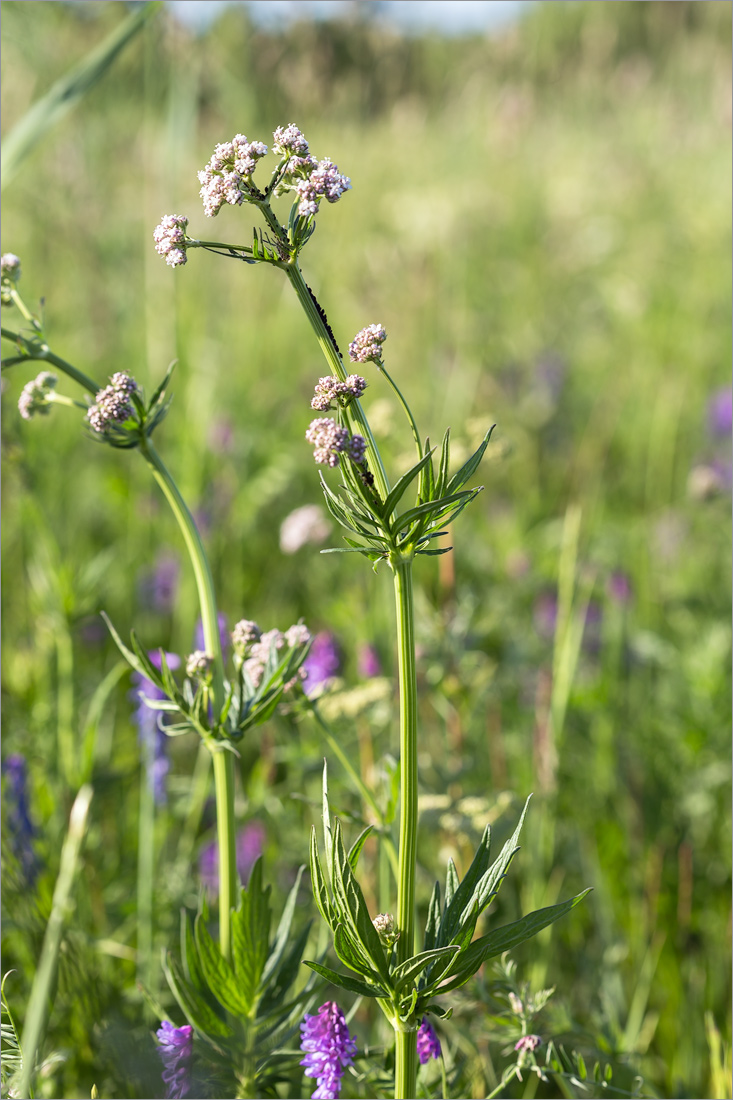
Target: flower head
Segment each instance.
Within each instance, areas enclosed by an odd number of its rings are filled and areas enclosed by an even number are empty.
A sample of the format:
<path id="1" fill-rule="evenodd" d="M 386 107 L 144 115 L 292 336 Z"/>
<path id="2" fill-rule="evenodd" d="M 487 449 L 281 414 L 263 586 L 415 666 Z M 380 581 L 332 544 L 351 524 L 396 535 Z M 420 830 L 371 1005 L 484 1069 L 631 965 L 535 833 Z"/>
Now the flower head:
<path id="1" fill-rule="evenodd" d="M 138 728 L 138 740 L 144 751 L 144 758 L 148 773 L 148 778 L 156 803 L 160 805 L 166 802 L 166 778 L 170 767 L 167 752 L 167 737 L 164 731 L 165 715 L 147 704 L 146 700 L 157 702 L 166 698 L 163 691 L 139 673 L 133 671 L 132 678 L 134 688 L 130 695 L 131 699 L 137 704 L 133 714 L 133 719 Z M 173 670 L 180 666 L 180 658 L 175 654 L 165 652 L 167 666 Z M 148 657 L 154 666 L 160 670 L 162 664 L 160 651 L 148 652 Z"/>
<path id="2" fill-rule="evenodd" d="M 167 1021 L 163 1021 L 156 1033 L 159 1045 L 158 1051 L 164 1066 L 162 1078 L 167 1087 L 166 1096 L 169 1100 L 179 1100 L 189 1095 L 191 1084 L 189 1075 L 191 1058 L 193 1053 L 193 1029 L 190 1024 L 177 1028 Z"/>
<path id="3" fill-rule="evenodd" d="M 187 261 L 186 249 L 187 247 L 186 228 L 188 224 L 188 218 L 182 215 L 164 215 L 160 223 L 155 229 L 153 235 L 156 245 L 156 251 L 166 259 L 166 263 L 172 267 L 184 265 Z"/>
<path id="4" fill-rule="evenodd" d="M 320 378 L 315 388 L 314 396 L 311 402 L 311 408 L 321 411 L 325 411 L 333 408 L 333 401 L 338 406 L 344 408 L 349 405 L 351 401 L 362 396 L 367 384 L 364 378 L 356 374 L 348 375 L 344 382 L 330 376 Z"/>
<path id="5" fill-rule="evenodd" d="M 12 253 L 5 253 L 0 258 L 0 299 L 3 304 L 12 304 L 11 291 L 20 279 L 21 271 L 21 263 L 19 257 Z"/>
<path id="6" fill-rule="evenodd" d="M 542 1041 L 539 1035 L 533 1034 L 529 1034 L 521 1037 L 514 1046 L 515 1051 L 521 1054 L 532 1053 L 541 1045 Z"/>
<path id="7" fill-rule="evenodd" d="M 87 420 L 94 431 L 103 435 L 112 425 L 124 423 L 133 414 L 133 407 L 130 397 L 138 389 L 137 384 L 127 372 L 116 372 L 110 380 L 110 385 L 96 393 L 95 402 L 89 409 L 87 413 Z"/>
<path id="8" fill-rule="evenodd" d="M 300 158 L 306 157 L 309 153 L 309 147 L 308 142 L 296 124 L 292 123 L 285 127 L 277 127 L 273 134 L 273 151 L 277 154 L 283 156 L 294 156 Z"/>
<path id="9" fill-rule="evenodd" d="M 201 650 L 195 650 L 186 658 L 186 676 L 192 679 L 206 680 L 209 677 L 211 665 L 211 659 L 205 651 Z"/>
<path id="10" fill-rule="evenodd" d="M 36 378 L 25 385 L 22 391 L 18 402 L 18 406 L 21 416 L 25 419 L 30 419 L 37 413 L 45 415 L 50 411 L 51 400 L 49 398 L 58 381 L 57 376 L 45 371 L 38 374 Z"/>
<path id="11" fill-rule="evenodd" d="M 349 1033 L 343 1012 L 335 1002 L 327 1002 L 319 1008 L 317 1015 L 306 1015 L 300 1026 L 301 1034 L 301 1050 L 306 1054 L 300 1063 L 304 1067 L 305 1075 L 316 1079 L 318 1086 L 312 1095 L 312 1100 L 338 1100 L 344 1069 L 353 1063 L 353 1058 L 356 1053 L 356 1040 Z"/>
<path id="12" fill-rule="evenodd" d="M 351 189 L 351 182 L 349 178 L 340 174 L 336 165 L 328 158 L 318 162 L 315 168 L 310 165 L 310 157 L 308 163 L 298 167 L 305 168 L 307 174 L 295 182 L 295 190 L 299 198 L 298 212 L 299 216 L 308 217 L 317 213 L 321 200 L 325 197 L 330 204 L 337 201 L 345 191 Z"/>
<path id="13" fill-rule="evenodd" d="M 441 1044 L 435 1031 L 427 1017 L 423 1017 L 417 1036 L 417 1050 L 420 1063 L 422 1065 L 426 1064 L 431 1058 L 438 1059 L 441 1055 Z"/>
<path id="14" fill-rule="evenodd" d="M 381 913 L 374 918 L 372 922 L 375 929 L 384 945 L 390 947 L 400 938 L 400 931 L 395 929 L 395 921 L 392 914 L 385 913 Z"/>
<path id="15" fill-rule="evenodd" d="M 316 504 L 309 504 L 300 507 L 291 512 L 283 521 L 280 528 L 280 550 L 286 554 L 294 554 L 306 544 L 317 544 L 323 542 L 329 534 L 330 526 L 321 506 Z"/>
<path id="16" fill-rule="evenodd" d="M 355 462 L 362 463 L 366 448 L 366 442 L 362 436 L 358 435 L 350 437 L 347 429 L 338 425 L 332 418 L 318 418 L 312 421 L 305 434 L 305 439 L 315 447 L 314 456 L 316 464 L 323 464 L 333 468 L 339 464 L 340 454 L 344 453 Z"/>
<path id="17" fill-rule="evenodd" d="M 248 199 L 252 193 L 252 175 L 259 159 L 267 154 L 267 147 L 264 143 L 256 141 L 250 142 L 244 134 L 238 134 L 229 142 L 217 144 L 210 160 L 203 170 L 199 171 L 198 178 L 201 184 L 200 195 L 203 201 L 205 214 L 210 217 L 215 216 L 224 204 L 240 205 Z"/>
<path id="18" fill-rule="evenodd" d="M 248 646 L 260 639 L 261 635 L 261 631 L 257 623 L 251 620 L 243 619 L 236 623 L 231 633 L 232 642 L 236 654 L 243 656 Z"/>
<path id="19" fill-rule="evenodd" d="M 380 363 L 382 359 L 382 347 L 387 337 L 386 331 L 381 324 L 376 323 L 368 326 L 358 332 L 349 346 L 349 356 L 353 362 L 365 363 L 369 361 Z"/>

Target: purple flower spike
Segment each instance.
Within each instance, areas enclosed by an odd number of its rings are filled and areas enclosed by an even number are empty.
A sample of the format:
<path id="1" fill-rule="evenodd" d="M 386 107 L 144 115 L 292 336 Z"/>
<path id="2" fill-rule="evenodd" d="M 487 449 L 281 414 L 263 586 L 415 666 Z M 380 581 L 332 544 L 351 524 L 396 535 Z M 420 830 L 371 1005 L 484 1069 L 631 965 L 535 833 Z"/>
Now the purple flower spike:
<path id="1" fill-rule="evenodd" d="M 193 1029 L 190 1024 L 177 1028 L 167 1021 L 163 1021 L 156 1034 L 159 1044 L 158 1051 L 164 1066 L 162 1078 L 167 1087 L 166 1092 L 167 1100 L 179 1100 L 189 1095 L 191 1084 L 189 1075 L 190 1063 L 193 1051 Z"/>
<path id="2" fill-rule="evenodd" d="M 38 870 L 38 860 L 34 848 L 36 829 L 30 818 L 27 767 L 26 758 L 21 754 L 10 754 L 2 764 L 2 772 L 6 777 L 5 806 L 7 831 L 12 849 L 28 884 L 33 886 Z"/>
<path id="3" fill-rule="evenodd" d="M 353 1058 L 356 1053 L 356 1040 L 349 1033 L 343 1012 L 335 1002 L 327 1002 L 319 1008 L 317 1015 L 306 1015 L 301 1026 L 301 1050 L 305 1052 L 305 1057 L 300 1063 L 305 1069 L 305 1076 L 315 1078 L 319 1087 L 312 1093 L 312 1100 L 339 1100 L 343 1070 L 353 1063 Z"/>
<path id="4" fill-rule="evenodd" d="M 432 1058 L 437 1059 L 441 1056 L 442 1051 L 440 1042 L 435 1031 L 427 1017 L 423 1017 L 417 1036 L 417 1052 L 421 1066 L 425 1064 Z"/>
<path id="5" fill-rule="evenodd" d="M 321 685 L 336 675 L 340 667 L 340 657 L 338 647 L 334 636 L 330 633 L 325 631 L 318 633 L 315 637 L 311 648 L 302 666 L 305 672 L 303 686 L 306 694 L 311 695 Z"/>
<path id="6" fill-rule="evenodd" d="M 149 680 L 135 671 L 132 675 L 133 689 L 130 693 L 131 700 L 137 704 L 132 718 L 138 728 L 138 740 L 144 751 L 144 759 L 148 772 L 148 776 L 156 804 L 161 805 L 166 803 L 166 779 L 169 768 L 167 752 L 167 737 L 160 723 L 164 721 L 164 715 L 146 704 L 145 699 L 156 701 L 164 699 L 165 695 Z M 180 659 L 175 653 L 165 653 L 166 660 L 170 670 L 180 667 Z M 156 668 L 160 669 L 162 661 L 158 650 L 147 653 L 150 661 Z"/>
<path id="7" fill-rule="evenodd" d="M 723 437 L 730 435 L 733 427 L 733 390 L 726 388 L 719 391 L 711 398 L 708 408 L 708 419 L 710 431 L 714 435 Z"/>

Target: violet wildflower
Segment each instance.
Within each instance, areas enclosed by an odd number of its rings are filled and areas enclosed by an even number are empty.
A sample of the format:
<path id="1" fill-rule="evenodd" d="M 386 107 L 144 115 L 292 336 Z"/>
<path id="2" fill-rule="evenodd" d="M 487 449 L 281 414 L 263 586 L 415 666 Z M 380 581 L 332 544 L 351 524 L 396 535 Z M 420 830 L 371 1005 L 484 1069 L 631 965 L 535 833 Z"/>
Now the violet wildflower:
<path id="1" fill-rule="evenodd" d="M 334 636 L 329 632 L 325 631 L 317 634 L 314 638 L 312 646 L 302 666 L 305 673 L 303 686 L 306 695 L 311 695 L 318 687 L 332 678 L 338 673 L 341 662 L 339 651 Z"/>
<path id="2" fill-rule="evenodd" d="M 285 518 L 281 525 L 279 538 L 281 551 L 286 554 L 294 554 L 305 545 L 322 543 L 328 536 L 330 529 L 330 525 L 321 506 L 316 504 L 308 504 L 296 509 Z"/>
<path id="3" fill-rule="evenodd" d="M 365 363 L 371 360 L 378 364 L 382 361 L 382 347 L 387 337 L 386 331 L 381 324 L 371 324 L 358 332 L 349 346 L 349 357 L 354 362 Z"/>
<path id="4" fill-rule="evenodd" d="M 166 698 L 165 694 L 149 680 L 138 672 L 133 672 L 132 679 L 136 689 L 129 696 L 137 703 L 133 719 L 138 728 L 138 741 L 145 751 L 145 761 L 148 772 L 148 777 L 155 801 L 159 806 L 166 802 L 166 780 L 170 765 L 167 754 L 167 737 L 164 731 L 165 717 L 163 713 L 147 705 L 145 699 L 156 702 Z M 175 654 L 165 652 L 167 666 L 173 670 L 180 666 L 180 658 Z M 159 651 L 149 651 L 148 658 L 157 669 L 161 669 L 161 655 Z"/>
<path id="5" fill-rule="evenodd" d="M 190 1065 L 193 1052 L 193 1029 L 190 1024 L 177 1028 L 167 1021 L 163 1021 L 156 1033 L 159 1045 L 158 1051 L 164 1066 L 162 1078 L 167 1087 L 165 1096 L 170 1100 L 179 1100 L 189 1095 L 191 1085 L 190 1078 Z"/>
<path id="6" fill-rule="evenodd" d="M 733 427 L 733 390 L 725 388 L 716 392 L 710 400 L 708 407 L 708 421 L 711 434 L 721 437 L 730 435 Z"/>
<path id="7" fill-rule="evenodd" d="M 222 612 L 218 612 L 217 619 L 221 649 L 225 656 L 229 648 L 230 636 L 227 627 L 227 618 L 226 614 Z M 202 620 L 199 619 L 195 629 L 193 646 L 194 650 L 204 650 L 205 648 L 203 625 Z"/>
<path id="8" fill-rule="evenodd" d="M 167 264 L 172 267 L 181 266 L 187 262 L 186 250 L 187 246 L 186 228 L 188 224 L 188 218 L 182 215 L 164 215 L 154 231 L 153 236 L 156 243 L 156 251 L 165 258 Z"/>
<path id="9" fill-rule="evenodd" d="M 365 644 L 360 649 L 358 655 L 358 670 L 360 677 L 367 679 L 375 678 L 381 675 L 381 663 L 376 648 L 369 644 Z"/>
<path id="10" fill-rule="evenodd" d="M 300 1026 L 301 1034 L 301 1050 L 306 1054 L 300 1063 L 304 1068 L 305 1076 L 317 1079 L 318 1088 L 311 1095 L 313 1100 L 338 1100 L 344 1069 L 352 1063 L 357 1050 L 355 1036 L 350 1036 L 343 1012 L 335 1002 L 327 1002 L 319 1008 L 317 1015 L 307 1014 Z"/>
<path id="11" fill-rule="evenodd" d="M 21 275 L 21 263 L 19 257 L 12 253 L 5 253 L 0 258 L 0 299 L 3 304 L 12 304 L 11 292 L 19 280 Z"/>
<path id="12" fill-rule="evenodd" d="M 96 393 L 95 402 L 89 409 L 87 413 L 87 419 L 93 430 L 100 434 L 104 434 L 112 425 L 124 423 L 133 414 L 133 407 L 130 397 L 138 388 L 134 379 L 126 372 L 117 372 L 111 378 L 110 385 Z"/>
<path id="13" fill-rule="evenodd" d="M 421 1065 L 425 1064 L 432 1058 L 436 1059 L 440 1058 L 442 1051 L 439 1039 L 432 1025 L 427 1017 L 423 1017 L 417 1036 L 417 1051 L 419 1060 Z"/>
<path id="14" fill-rule="evenodd" d="M 340 454 L 345 454 L 355 462 L 362 463 L 366 448 L 366 442 L 360 434 L 350 437 L 347 429 L 340 426 L 331 418 L 317 418 L 311 422 L 305 434 L 306 440 L 314 446 L 314 459 L 317 464 L 322 464 L 333 468 L 339 465 Z"/>
<path id="15" fill-rule="evenodd" d="M 261 822 L 253 821 L 248 823 L 236 833 L 236 865 L 241 881 L 247 881 L 250 873 L 257 859 L 262 855 L 266 837 L 265 827 Z M 216 840 L 212 840 L 201 849 L 198 865 L 201 882 L 210 892 L 213 897 L 219 894 L 219 863 L 218 844 Z"/>
<path id="16" fill-rule="evenodd" d="M 38 859 L 34 849 L 34 840 L 37 833 L 30 816 L 27 767 L 26 759 L 22 754 L 16 753 L 8 756 L 3 763 L 2 771 L 6 778 L 6 787 L 4 801 L 6 826 L 11 848 L 27 883 L 32 886 L 38 873 Z"/>
<path id="17" fill-rule="evenodd" d="M 18 408 L 22 417 L 28 420 L 38 413 L 44 415 L 49 413 L 52 400 L 50 396 L 58 381 L 57 376 L 44 370 L 34 379 L 26 384 L 21 393 L 18 403 Z"/>
<path id="18" fill-rule="evenodd" d="M 217 144 L 210 160 L 203 170 L 198 172 L 198 179 L 201 184 L 200 195 L 203 201 L 205 214 L 209 217 L 216 216 L 224 204 L 240 205 L 251 196 L 251 177 L 257 163 L 267 152 L 267 146 L 260 141 L 249 142 L 245 135 L 239 133 L 229 142 Z"/>

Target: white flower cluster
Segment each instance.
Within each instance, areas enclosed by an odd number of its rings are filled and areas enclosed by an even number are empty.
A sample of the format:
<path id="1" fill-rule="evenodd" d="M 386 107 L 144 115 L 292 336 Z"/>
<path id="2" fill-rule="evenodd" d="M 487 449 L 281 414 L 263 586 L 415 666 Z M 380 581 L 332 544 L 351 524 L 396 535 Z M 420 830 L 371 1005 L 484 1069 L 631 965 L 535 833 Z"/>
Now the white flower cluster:
<path id="1" fill-rule="evenodd" d="M 198 172 L 198 179 L 201 184 L 200 195 L 203 201 L 205 216 L 214 217 L 224 204 L 239 205 L 246 200 L 251 193 L 250 187 L 252 175 L 257 165 L 257 161 L 266 155 L 268 150 L 265 144 L 257 141 L 249 142 L 245 135 L 239 133 L 229 142 L 217 144 L 210 160 L 203 170 Z"/>
<path id="2" fill-rule="evenodd" d="M 333 407 L 334 400 L 340 407 L 346 407 L 353 399 L 361 397 L 366 388 L 367 382 L 363 377 L 355 374 L 347 376 L 343 383 L 332 376 L 328 376 L 320 378 L 315 388 L 315 393 L 311 403 L 312 408 L 319 411 L 325 411 Z"/>
<path id="3" fill-rule="evenodd" d="M 49 372 L 41 372 L 37 377 L 25 385 L 22 391 L 18 402 L 18 406 L 21 416 L 28 420 L 38 413 L 46 415 L 50 410 L 49 396 L 51 391 L 57 384 L 57 376 Z"/>
<path id="4" fill-rule="evenodd" d="M 368 361 L 380 362 L 382 358 L 382 346 L 387 337 L 386 331 L 381 324 L 376 323 L 366 327 L 356 334 L 349 346 L 349 358 L 354 362 L 366 363 Z"/>
<path id="5" fill-rule="evenodd" d="M 311 639 L 311 634 L 302 623 L 294 624 L 284 632 L 275 629 L 262 633 L 257 623 L 251 620 L 242 619 L 236 624 L 231 635 L 236 656 L 255 688 L 260 685 L 265 668 L 272 650 L 279 651 L 285 648 L 293 649 L 307 644 Z M 298 675 L 285 686 L 286 691 L 302 677 L 300 669 Z"/>
<path id="6" fill-rule="evenodd" d="M 333 468 L 339 465 L 341 454 L 345 454 L 357 463 L 362 463 L 366 448 L 366 442 L 360 434 L 350 437 L 347 429 L 340 426 L 331 418 L 317 418 L 312 421 L 305 434 L 306 441 L 315 446 L 314 459 L 317 464 L 322 464 Z"/>
<path id="7" fill-rule="evenodd" d="M 130 396 L 138 389 L 137 384 L 127 372 L 116 372 L 110 380 L 110 385 L 99 391 L 96 395 L 95 402 L 89 409 L 87 413 L 87 419 L 92 429 L 102 435 L 112 424 L 122 423 L 131 416 L 133 408 Z"/>
<path id="8" fill-rule="evenodd" d="M 189 219 L 181 215 L 165 215 L 154 231 L 153 236 L 156 243 L 156 251 L 165 258 L 168 265 L 173 267 L 182 265 L 187 262 L 186 247 L 186 236 L 185 232 Z"/>

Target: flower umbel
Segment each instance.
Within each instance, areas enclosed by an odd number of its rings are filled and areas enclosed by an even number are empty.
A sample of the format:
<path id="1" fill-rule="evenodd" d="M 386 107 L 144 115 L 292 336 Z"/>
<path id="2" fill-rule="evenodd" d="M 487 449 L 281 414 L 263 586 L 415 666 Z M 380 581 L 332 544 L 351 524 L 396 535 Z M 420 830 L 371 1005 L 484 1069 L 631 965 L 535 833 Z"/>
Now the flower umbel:
<path id="1" fill-rule="evenodd" d="M 238 134 L 229 142 L 217 144 L 210 160 L 203 170 L 198 172 L 198 179 L 201 184 L 200 195 L 203 201 L 205 216 L 212 217 L 216 215 L 224 204 L 240 205 L 252 195 L 254 187 L 251 178 L 259 159 L 267 154 L 267 145 L 257 141 L 249 142 L 245 135 Z"/>
<path id="2" fill-rule="evenodd" d="M 137 391 L 137 384 L 127 372 L 116 372 L 110 380 L 110 385 L 99 391 L 96 395 L 95 402 L 89 409 L 87 413 L 87 420 L 94 431 L 102 435 L 114 425 L 123 423 L 133 415 L 133 406 L 130 398 L 132 393 Z"/>
<path id="3" fill-rule="evenodd" d="M 193 1051 L 193 1029 L 190 1024 L 177 1028 L 167 1021 L 163 1021 L 156 1033 L 159 1044 L 158 1051 L 164 1066 L 162 1078 L 167 1087 L 165 1096 L 170 1100 L 179 1100 L 189 1095 L 191 1082 L 189 1076 L 190 1063 Z"/>
<path id="4" fill-rule="evenodd" d="M 363 377 L 355 374 L 349 376 L 342 382 L 332 376 L 321 377 L 315 388 L 315 393 L 311 403 L 312 408 L 319 411 L 325 411 L 334 407 L 333 403 L 342 408 L 346 407 L 356 398 L 361 397 L 366 388 L 367 382 Z"/>
<path id="5" fill-rule="evenodd" d="M 188 218 L 182 215 L 165 215 L 154 231 L 153 236 L 156 243 L 156 251 L 166 259 L 166 263 L 173 267 L 182 265 L 187 262 L 186 247 L 186 235 L 185 231 L 188 224 Z"/>
<path id="6" fill-rule="evenodd" d="M 18 402 L 18 406 L 21 416 L 25 419 L 30 419 L 36 414 L 48 415 L 51 406 L 50 394 L 57 384 L 57 376 L 52 373 L 44 371 L 38 374 L 36 378 L 25 385 L 22 391 Z"/>
<path id="7" fill-rule="evenodd" d="M 421 1065 L 426 1064 L 431 1058 L 438 1059 L 441 1055 L 441 1044 L 435 1031 L 427 1017 L 423 1017 L 417 1036 L 417 1047 L 418 1057 Z"/>
<path id="8" fill-rule="evenodd" d="M 361 435 L 350 436 L 347 429 L 340 426 L 332 418 L 318 418 L 312 421 L 305 434 L 305 439 L 315 447 L 314 458 L 316 463 L 326 465 L 332 468 L 339 464 L 341 454 L 345 454 L 357 463 L 362 463 L 366 448 L 366 442 Z"/>
<path id="9" fill-rule="evenodd" d="M 305 1068 L 305 1076 L 316 1078 L 318 1086 L 312 1095 L 312 1100 L 338 1100 L 344 1069 L 353 1063 L 353 1058 L 356 1053 L 356 1040 L 349 1033 L 343 1012 L 335 1002 L 327 1002 L 319 1008 L 317 1015 L 306 1015 L 300 1026 L 301 1034 L 301 1049 L 306 1053 L 300 1064 Z"/>
<path id="10" fill-rule="evenodd" d="M 0 258 L 0 298 L 3 304 L 12 304 L 11 291 L 20 279 L 21 271 L 21 263 L 19 257 L 12 253 L 5 253 Z"/>
<path id="11" fill-rule="evenodd" d="M 354 362 L 365 363 L 369 361 L 380 363 L 382 359 L 382 347 L 387 337 L 386 331 L 381 324 L 376 323 L 368 326 L 358 332 L 349 346 L 349 357 Z"/>

